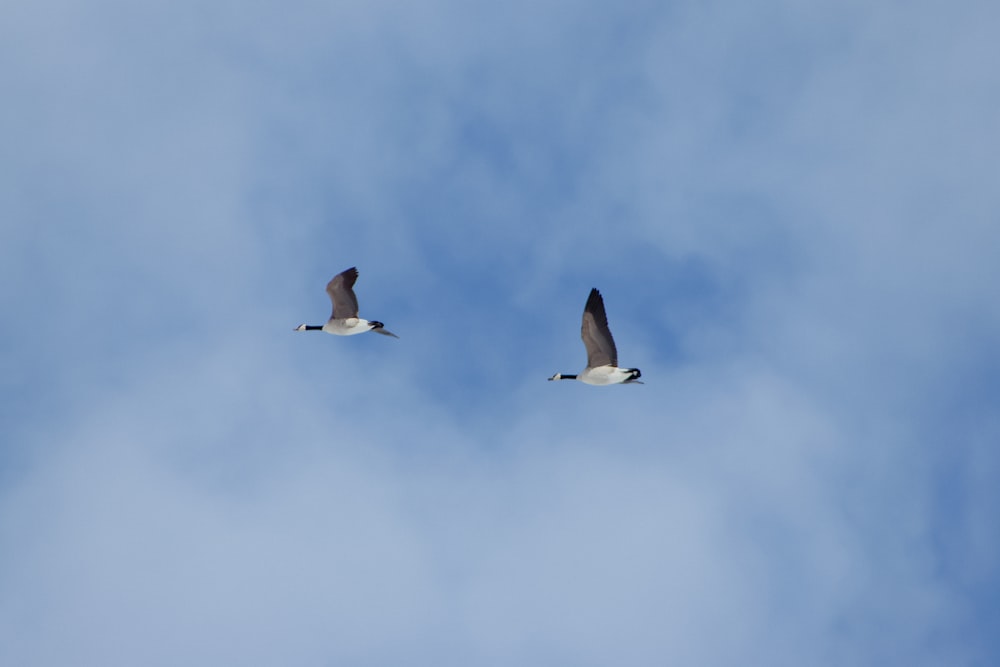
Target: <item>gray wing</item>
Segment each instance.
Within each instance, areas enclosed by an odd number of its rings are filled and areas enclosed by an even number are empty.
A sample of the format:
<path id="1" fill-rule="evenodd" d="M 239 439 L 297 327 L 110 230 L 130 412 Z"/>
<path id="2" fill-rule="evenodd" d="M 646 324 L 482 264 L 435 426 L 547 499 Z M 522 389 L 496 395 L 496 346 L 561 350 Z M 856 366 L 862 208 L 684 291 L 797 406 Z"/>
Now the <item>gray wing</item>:
<path id="1" fill-rule="evenodd" d="M 353 288 L 358 276 L 357 268 L 353 267 L 346 270 L 332 278 L 326 286 L 326 290 L 331 300 L 333 307 L 331 318 L 342 319 L 358 317 L 358 303 Z"/>
<path id="2" fill-rule="evenodd" d="M 617 350 L 612 336 L 608 326 L 603 300 L 598 290 L 593 288 L 588 298 L 582 320 L 581 336 L 587 351 L 588 359 L 588 368 L 606 365 L 617 366 Z"/>

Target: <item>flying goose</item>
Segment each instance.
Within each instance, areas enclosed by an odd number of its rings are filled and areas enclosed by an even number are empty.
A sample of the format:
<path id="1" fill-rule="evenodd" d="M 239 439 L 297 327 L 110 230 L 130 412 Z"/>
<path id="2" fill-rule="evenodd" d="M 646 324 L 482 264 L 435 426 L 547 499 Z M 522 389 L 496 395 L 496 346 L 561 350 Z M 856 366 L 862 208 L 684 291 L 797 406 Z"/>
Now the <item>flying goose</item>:
<path id="1" fill-rule="evenodd" d="M 383 323 L 378 321 L 369 321 L 358 317 L 358 301 L 352 288 L 358 278 L 358 272 L 356 268 L 352 267 L 333 277 L 326 286 L 326 291 L 330 298 L 333 306 L 333 310 L 330 319 L 322 326 L 316 326 L 301 324 L 294 331 L 321 330 L 330 334 L 345 336 L 358 334 L 371 331 L 398 339 L 396 335 L 384 329 Z"/>
<path id="2" fill-rule="evenodd" d="M 625 383 L 639 383 L 638 378 L 642 376 L 640 370 L 636 368 L 625 369 L 617 367 L 617 350 L 609 328 L 602 296 L 597 289 L 593 288 L 588 297 L 582 319 L 581 336 L 587 351 L 588 358 L 587 367 L 578 375 L 556 373 L 548 380 L 576 380 L 593 385 L 603 385 Z"/>

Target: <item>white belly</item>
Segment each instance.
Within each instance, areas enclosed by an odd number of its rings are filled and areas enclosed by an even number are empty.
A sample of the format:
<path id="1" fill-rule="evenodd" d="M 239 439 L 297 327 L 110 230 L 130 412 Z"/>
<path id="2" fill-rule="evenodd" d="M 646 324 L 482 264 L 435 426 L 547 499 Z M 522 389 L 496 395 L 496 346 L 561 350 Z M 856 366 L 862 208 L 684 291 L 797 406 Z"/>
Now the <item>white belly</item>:
<path id="1" fill-rule="evenodd" d="M 577 379 L 582 382 L 592 385 L 604 385 L 621 383 L 629 379 L 630 375 L 626 370 L 613 366 L 607 365 L 584 370 L 579 374 Z"/>
<path id="2" fill-rule="evenodd" d="M 322 331 L 335 335 L 346 336 L 363 333 L 369 331 L 371 327 L 368 321 L 360 318 L 347 318 L 345 319 L 332 319 L 323 325 Z"/>

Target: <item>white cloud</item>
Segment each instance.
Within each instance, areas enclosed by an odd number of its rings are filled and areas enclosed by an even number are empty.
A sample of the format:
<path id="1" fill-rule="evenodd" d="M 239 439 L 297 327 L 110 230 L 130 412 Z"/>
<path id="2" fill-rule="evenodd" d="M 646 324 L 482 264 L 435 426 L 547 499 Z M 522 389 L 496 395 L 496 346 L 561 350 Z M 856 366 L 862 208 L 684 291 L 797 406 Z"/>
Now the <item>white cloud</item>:
<path id="1" fill-rule="evenodd" d="M 995 73 L 985 65 L 992 7 L 967 5 L 941 17 L 926 3 L 899 13 L 863 5 L 804 9 L 793 3 L 673 7 L 640 20 L 605 7 L 583 12 L 554 3 L 479 13 L 444 2 L 418 9 L 325 3 L 228 9 L 176 6 L 129 11 L 110 3 L 78 11 L 63 3 L 55 24 L 22 7 L 7 24 L 2 79 L 16 93 L 4 113 L 26 131 L 6 134 L 22 158 L 2 161 L 5 325 L 16 358 L 4 359 L 8 471 L 0 482 L 0 662 L 15 664 L 339 663 L 718 664 L 972 664 L 990 661 L 991 607 L 968 590 L 994 587 L 995 422 L 986 418 L 996 391 L 983 372 L 997 362 L 993 208 Z M 642 367 L 647 385 L 601 390 L 543 379 L 583 364 L 577 319 L 588 287 L 604 290 L 623 361 Z M 293 334 L 291 327 L 328 314 L 322 286 L 333 273 L 356 263 L 362 309 L 402 335 L 399 342 Z M 605 260 L 608 250 L 626 251 L 626 262 Z"/>

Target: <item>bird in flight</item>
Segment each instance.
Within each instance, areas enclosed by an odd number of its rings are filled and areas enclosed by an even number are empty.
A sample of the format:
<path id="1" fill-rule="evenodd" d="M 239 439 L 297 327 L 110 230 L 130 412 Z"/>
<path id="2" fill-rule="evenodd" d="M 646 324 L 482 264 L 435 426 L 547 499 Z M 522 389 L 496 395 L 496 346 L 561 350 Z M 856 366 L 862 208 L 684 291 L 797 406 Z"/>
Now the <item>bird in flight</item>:
<path id="1" fill-rule="evenodd" d="M 326 286 L 326 291 L 332 303 L 333 309 L 329 320 L 323 325 L 311 325 L 301 324 L 294 331 L 319 330 L 335 335 L 348 336 L 373 331 L 380 334 L 397 338 L 397 336 L 385 329 L 383 322 L 366 320 L 358 317 L 358 301 L 353 289 L 359 273 L 356 268 L 352 267 L 333 277 Z"/>
<path id="2" fill-rule="evenodd" d="M 565 374 L 557 373 L 548 379 L 552 381 L 561 380 L 576 380 L 593 385 L 636 383 L 643 384 L 637 379 L 642 376 L 638 368 L 619 368 L 617 350 L 607 322 L 607 318 L 602 296 L 595 287 L 589 295 L 582 318 L 581 336 L 587 352 L 587 367 L 578 374 Z"/>

